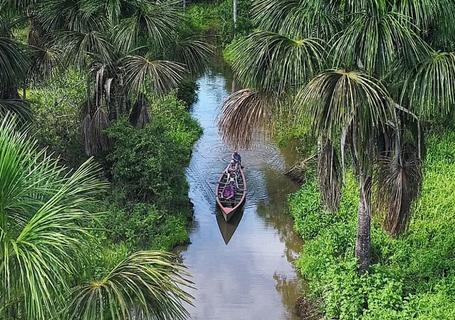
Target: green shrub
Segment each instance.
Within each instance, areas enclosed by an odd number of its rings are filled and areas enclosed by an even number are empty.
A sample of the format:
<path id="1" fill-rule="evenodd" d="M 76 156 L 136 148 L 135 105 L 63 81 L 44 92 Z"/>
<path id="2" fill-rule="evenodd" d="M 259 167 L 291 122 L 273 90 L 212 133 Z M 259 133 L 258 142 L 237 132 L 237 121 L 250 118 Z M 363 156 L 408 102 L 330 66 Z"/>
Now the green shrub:
<path id="1" fill-rule="evenodd" d="M 171 214 L 162 209 L 157 208 L 156 206 L 144 203 L 135 203 L 120 208 L 115 205 L 110 206 L 107 214 L 103 216 L 102 223 L 104 229 L 107 237 L 112 243 L 124 243 L 130 248 L 153 249 L 170 250 L 176 246 L 187 242 L 188 238 L 187 225 L 188 227 L 188 216 L 183 214 Z"/>
<path id="2" fill-rule="evenodd" d="M 151 122 L 143 129 L 137 129 L 130 124 L 127 119 L 122 119 L 113 124 L 107 131 L 109 137 L 114 141 L 111 152 L 107 155 L 107 159 L 110 163 L 110 172 L 115 192 L 120 195 L 125 195 L 125 201 L 149 202 L 170 209 L 178 209 L 188 204 L 187 193 L 188 188 L 184 172 L 189 161 L 192 147 L 200 133 L 200 129 L 195 121 L 191 118 L 183 104 L 173 96 L 168 96 L 153 103 L 151 110 Z"/>
<path id="3" fill-rule="evenodd" d="M 425 168 L 425 178 L 421 197 L 415 205 L 412 222 L 408 233 L 395 240 L 383 232 L 376 218 L 372 227 L 372 254 L 373 264 L 368 274 L 361 277 L 357 275 L 354 255 L 358 198 L 357 183 L 352 175 L 348 173 L 344 188 L 340 212 L 336 214 L 330 214 L 321 209 L 316 181 L 310 181 L 299 191 L 290 198 L 290 207 L 297 231 L 306 241 L 297 265 L 303 276 L 308 280 L 311 294 L 323 298 L 323 308 L 327 318 L 346 319 L 455 319 L 455 233 L 453 232 L 455 223 L 455 198 L 452 194 L 455 189 L 455 132 L 449 132 L 444 134 L 432 135 L 428 141 L 429 148 Z"/>
<path id="4" fill-rule="evenodd" d="M 106 132 L 112 140 L 112 147 L 106 158 L 109 174 L 112 181 L 112 189 L 105 209 L 107 213 L 101 221 L 105 236 L 110 243 L 123 243 L 129 248 L 136 249 L 140 248 L 169 250 L 188 241 L 188 228 L 191 209 L 188 199 L 188 187 L 185 177 L 185 170 L 189 162 L 193 145 L 201 133 L 200 127 L 191 117 L 183 103 L 173 94 L 153 101 L 150 108 L 151 122 L 142 129 L 134 128 L 126 118 L 118 120 Z"/>
<path id="5" fill-rule="evenodd" d="M 84 157 L 84 152 L 80 134 L 80 107 L 86 97 L 86 82 L 83 76 L 79 73 L 73 70 L 69 70 L 60 77 L 57 77 L 40 87 L 30 89 L 27 93 L 27 98 L 30 102 L 34 118 L 34 128 L 36 133 L 36 137 L 42 147 L 49 147 L 49 150 L 62 158 L 66 164 L 75 167 L 80 164 Z"/>
<path id="6" fill-rule="evenodd" d="M 189 107 L 194 103 L 197 101 L 197 96 L 198 84 L 193 80 L 185 80 L 179 84 L 176 95 L 177 98 L 185 103 L 187 107 Z"/>

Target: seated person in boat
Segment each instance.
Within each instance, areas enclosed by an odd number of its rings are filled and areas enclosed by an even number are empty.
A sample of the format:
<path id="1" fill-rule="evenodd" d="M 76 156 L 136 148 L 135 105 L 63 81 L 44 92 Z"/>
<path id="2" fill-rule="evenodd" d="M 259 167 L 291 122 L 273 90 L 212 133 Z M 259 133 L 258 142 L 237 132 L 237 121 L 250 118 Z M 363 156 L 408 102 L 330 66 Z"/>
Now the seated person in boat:
<path id="1" fill-rule="evenodd" d="M 234 151 L 233 155 L 232 153 L 232 158 L 237 164 L 241 166 L 241 157 L 239 153 L 237 152 L 239 151 Z"/>
<path id="2" fill-rule="evenodd" d="M 222 192 L 222 197 L 225 199 L 231 199 L 235 197 L 236 189 L 236 183 L 235 174 L 228 174 L 228 179 L 226 184 Z"/>

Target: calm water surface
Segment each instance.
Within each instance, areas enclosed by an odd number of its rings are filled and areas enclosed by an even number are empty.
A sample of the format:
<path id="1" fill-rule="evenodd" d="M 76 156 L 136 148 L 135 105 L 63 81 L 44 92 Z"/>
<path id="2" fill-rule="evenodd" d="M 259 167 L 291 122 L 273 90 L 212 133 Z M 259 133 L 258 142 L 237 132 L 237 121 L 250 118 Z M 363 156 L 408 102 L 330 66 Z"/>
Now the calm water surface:
<path id="1" fill-rule="evenodd" d="M 232 151 L 222 142 L 216 124 L 223 101 L 228 96 L 231 85 L 223 75 L 210 73 L 200 78 L 198 100 L 193 106 L 192 115 L 198 120 L 204 131 L 203 135 L 194 148 L 191 162 L 187 170 L 187 177 L 190 187 L 189 196 L 194 205 L 195 223 L 191 235 L 191 243 L 181 254 L 192 275 L 197 289 L 192 293 L 195 297 L 195 306 L 190 308 L 191 319 L 206 320 L 228 320 L 258 319 L 262 320 L 297 319 L 294 313 L 294 305 L 299 293 L 299 280 L 291 262 L 297 257 L 301 244 L 299 237 L 293 232 L 292 223 L 287 212 L 286 203 L 287 195 L 297 189 L 296 185 L 283 175 L 287 161 L 291 161 L 295 155 L 291 152 L 281 151 L 270 141 L 256 141 L 252 150 L 241 151 L 248 187 L 247 201 L 242 215 L 238 215 L 233 223 L 227 224 L 217 215 L 214 192 L 219 175 L 229 160 Z"/>

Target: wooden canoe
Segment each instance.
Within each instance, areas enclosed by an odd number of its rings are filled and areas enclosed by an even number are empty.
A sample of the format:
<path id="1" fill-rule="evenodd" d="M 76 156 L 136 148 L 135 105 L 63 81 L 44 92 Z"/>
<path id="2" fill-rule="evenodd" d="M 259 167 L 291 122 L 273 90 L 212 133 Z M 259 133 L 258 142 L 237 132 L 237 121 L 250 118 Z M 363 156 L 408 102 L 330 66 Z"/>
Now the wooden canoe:
<path id="1" fill-rule="evenodd" d="M 242 168 L 239 168 L 237 172 L 237 179 L 238 187 L 236 190 L 235 197 L 231 199 L 225 199 L 222 197 L 222 193 L 228 182 L 228 176 L 227 171 L 228 165 L 222 174 L 218 182 L 216 189 L 216 200 L 218 205 L 225 220 L 229 221 L 233 215 L 240 210 L 245 201 L 246 197 L 246 182 L 243 170 Z"/>

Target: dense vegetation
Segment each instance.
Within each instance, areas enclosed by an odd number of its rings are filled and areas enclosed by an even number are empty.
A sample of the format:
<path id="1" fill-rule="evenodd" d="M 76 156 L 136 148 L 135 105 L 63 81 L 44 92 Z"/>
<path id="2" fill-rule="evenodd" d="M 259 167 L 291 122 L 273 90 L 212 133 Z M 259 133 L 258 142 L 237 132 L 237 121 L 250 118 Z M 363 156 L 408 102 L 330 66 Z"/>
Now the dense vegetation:
<path id="1" fill-rule="evenodd" d="M 200 134 L 200 129 L 187 110 L 195 98 L 194 75 L 204 70 L 212 49 L 185 20 L 180 1 L 144 1 L 140 0 L 96 1 L 87 0 L 67 1 L 46 0 L 42 1 L 0 1 L 0 241 L 0 319 L 128 319 L 142 317 L 161 319 L 182 319 L 188 317 L 183 303 L 191 303 L 191 297 L 185 291 L 190 284 L 185 270 L 172 254 L 150 249 L 170 250 L 188 240 L 188 227 L 191 217 L 185 171 L 193 144 Z"/>
<path id="2" fill-rule="evenodd" d="M 450 296 L 453 289 L 451 274 L 449 244 L 437 241 L 437 232 L 447 235 L 451 230 L 443 228 L 452 212 L 442 218 L 433 231 L 413 229 L 418 223 L 434 225 L 422 216 L 432 207 L 441 205 L 434 186 L 432 167 L 445 161 L 444 156 L 432 158 L 431 151 L 440 149 L 434 138 L 427 144 L 424 136 L 436 128 L 445 133 L 453 123 L 454 109 L 455 40 L 451 19 L 455 11 L 455 1 L 412 1 L 376 0 L 329 1 L 321 0 L 309 1 L 268 0 L 252 2 L 252 20 L 256 29 L 247 35 L 234 40 L 224 52 L 244 88 L 232 94 L 226 102 L 220 125 L 229 144 L 248 146 L 254 132 L 263 127 L 277 129 L 281 141 L 289 140 L 285 131 L 296 137 L 303 135 L 306 141 L 318 141 L 311 149 L 316 153 L 299 166 L 307 183 L 291 203 L 299 232 L 307 239 L 300 265 L 303 275 L 308 278 L 315 295 L 323 298 L 322 304 L 327 317 L 356 319 L 362 316 L 370 319 L 409 318 L 418 315 L 424 318 L 438 319 L 443 305 L 454 306 Z M 426 198 L 435 197 L 433 203 L 420 207 Z M 314 157 L 318 161 L 314 171 L 308 164 Z M 449 309 L 443 316 L 451 319 L 453 310 Z M 444 142 L 450 139 L 451 134 L 443 133 Z M 425 250 L 432 251 L 435 256 L 424 255 Z M 424 303 L 430 304 L 431 308 L 422 307 Z M 430 262 L 436 256 L 442 260 Z"/>
<path id="3" fill-rule="evenodd" d="M 213 1 L 207 0 L 193 0 L 185 14 L 189 24 L 194 31 L 213 41 L 222 47 L 228 44 L 237 36 L 248 33 L 252 28 L 252 24 L 250 16 L 251 0 L 237 0 L 237 22 L 235 27 L 233 19 L 233 0 L 217 0 Z"/>
<path id="4" fill-rule="evenodd" d="M 455 132 L 449 132 L 433 134 L 428 139 L 428 154 L 424 168 L 424 182 L 421 196 L 414 206 L 414 214 L 408 232 L 396 239 L 391 238 L 380 227 L 381 217 L 376 215 L 372 235 L 372 256 L 373 264 L 369 274 L 359 277 L 356 273 L 356 260 L 354 256 L 358 187 L 353 175 L 349 174 L 345 184 L 339 212 L 335 216 L 321 207 L 319 190 L 315 177 L 309 178 L 300 191 L 291 197 L 290 202 L 291 212 L 295 220 L 297 230 L 306 242 L 297 266 L 309 283 L 312 296 L 317 307 L 322 308 L 328 318 L 347 319 L 453 319 L 455 315 L 455 239 L 453 231 L 455 220 L 455 199 L 452 195 L 455 181 Z"/>
<path id="5" fill-rule="evenodd" d="M 454 213 L 455 149 L 453 128 L 455 97 L 455 31 L 454 26 L 455 2 L 451 0 L 311 0 L 195 1 L 185 8 L 185 1 L 103 0 L 0 0 L 0 318 L 5 319 L 123 319 L 145 316 L 160 319 L 184 319 L 187 314 L 182 303 L 192 299 L 184 290 L 190 284 L 184 269 L 170 254 L 149 249 L 169 250 L 187 241 L 191 212 L 184 172 L 200 129 L 186 111 L 195 98 L 195 75 L 204 71 L 213 48 L 206 41 L 219 45 L 244 89 L 234 92 L 225 104 L 220 124 L 228 143 L 247 147 L 255 130 L 274 129 L 281 143 L 301 138 L 303 154 L 316 153 L 297 166 L 305 183 L 300 191 L 289 199 L 297 230 L 306 242 L 297 266 L 309 283 L 309 294 L 316 309 L 320 309 L 328 319 L 451 319 L 455 317 Z M 235 2 L 238 10 L 235 24 L 232 18 Z"/>

